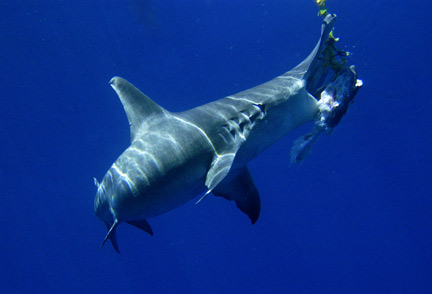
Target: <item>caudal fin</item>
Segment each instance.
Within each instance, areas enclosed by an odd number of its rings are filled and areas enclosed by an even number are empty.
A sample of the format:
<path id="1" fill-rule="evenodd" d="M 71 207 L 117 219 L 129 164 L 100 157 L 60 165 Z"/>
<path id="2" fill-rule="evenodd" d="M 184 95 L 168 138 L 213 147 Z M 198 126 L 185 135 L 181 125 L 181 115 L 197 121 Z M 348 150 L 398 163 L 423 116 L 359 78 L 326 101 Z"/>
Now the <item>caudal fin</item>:
<path id="1" fill-rule="evenodd" d="M 108 239 L 110 239 L 113 247 L 117 253 L 120 253 L 117 242 L 116 235 L 116 227 L 119 223 L 116 219 L 111 227 L 107 224 L 107 226 L 108 232 L 100 246 L 99 250 L 101 250 L 104 245 Z"/>

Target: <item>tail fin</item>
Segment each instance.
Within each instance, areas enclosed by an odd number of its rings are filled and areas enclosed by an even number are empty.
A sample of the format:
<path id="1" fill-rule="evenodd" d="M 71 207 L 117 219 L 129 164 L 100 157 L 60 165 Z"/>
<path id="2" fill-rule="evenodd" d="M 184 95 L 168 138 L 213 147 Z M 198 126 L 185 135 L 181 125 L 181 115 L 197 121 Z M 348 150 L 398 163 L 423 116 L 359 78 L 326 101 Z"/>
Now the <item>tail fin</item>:
<path id="1" fill-rule="evenodd" d="M 107 224 L 107 226 L 108 232 L 103 241 L 99 249 L 100 251 L 108 239 L 110 239 L 112 244 L 112 245 L 117 253 L 120 253 L 117 242 L 116 235 L 116 230 L 115 232 L 116 226 L 120 223 L 116 220 L 115 220 L 111 227 Z"/>

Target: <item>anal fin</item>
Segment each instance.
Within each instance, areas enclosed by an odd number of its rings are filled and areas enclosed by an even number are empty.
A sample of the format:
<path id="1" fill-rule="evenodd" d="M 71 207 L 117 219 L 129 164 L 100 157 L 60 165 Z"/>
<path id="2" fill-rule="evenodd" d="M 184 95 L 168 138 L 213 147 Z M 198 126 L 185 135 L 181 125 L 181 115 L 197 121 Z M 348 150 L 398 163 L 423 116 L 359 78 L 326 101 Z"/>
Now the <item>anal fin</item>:
<path id="1" fill-rule="evenodd" d="M 127 221 L 127 223 L 136 227 L 148 233 L 152 236 L 153 236 L 153 232 L 152 229 L 149 224 L 146 220 L 147 219 L 143 219 L 139 220 Z"/>
<path id="2" fill-rule="evenodd" d="M 246 165 L 232 177 L 229 177 L 225 179 L 218 185 L 212 191 L 214 195 L 223 197 L 228 200 L 235 201 L 238 208 L 246 214 L 247 214 L 253 225 L 257 220 L 260 213 L 260 209 L 261 205 L 260 200 L 259 193 L 253 181 L 253 179 Z"/>

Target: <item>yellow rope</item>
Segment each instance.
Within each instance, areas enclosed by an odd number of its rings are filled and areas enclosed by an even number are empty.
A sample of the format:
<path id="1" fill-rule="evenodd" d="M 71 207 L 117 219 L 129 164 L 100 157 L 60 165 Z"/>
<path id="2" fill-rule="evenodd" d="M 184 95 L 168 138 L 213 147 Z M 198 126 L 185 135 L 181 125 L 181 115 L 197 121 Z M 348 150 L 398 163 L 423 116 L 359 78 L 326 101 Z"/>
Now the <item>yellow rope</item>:
<path id="1" fill-rule="evenodd" d="M 328 11 L 326 7 L 326 0 L 315 0 L 315 1 L 319 8 L 318 16 L 322 16 L 325 17 L 328 13 Z"/>
<path id="2" fill-rule="evenodd" d="M 335 37 L 332 30 L 329 35 L 329 37 L 326 43 L 326 47 L 323 51 L 323 60 L 325 61 L 324 66 L 330 66 L 336 73 L 343 68 L 347 62 L 346 57 L 349 56 L 349 52 L 343 50 L 339 50 L 336 46 L 336 42 L 338 42 L 340 38 Z M 318 16 L 324 17 L 328 14 L 328 10 L 326 7 L 326 0 L 315 0 L 315 2 L 319 8 Z"/>

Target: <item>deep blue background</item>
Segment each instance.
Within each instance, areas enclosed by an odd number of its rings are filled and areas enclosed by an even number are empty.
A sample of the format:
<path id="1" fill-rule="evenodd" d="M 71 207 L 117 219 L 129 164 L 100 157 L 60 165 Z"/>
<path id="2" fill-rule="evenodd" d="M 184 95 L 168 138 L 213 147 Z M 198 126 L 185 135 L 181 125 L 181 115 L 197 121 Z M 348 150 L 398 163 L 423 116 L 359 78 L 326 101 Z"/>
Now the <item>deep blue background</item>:
<path id="1" fill-rule="evenodd" d="M 108 81 L 116 74 L 126 78 L 168 110 L 184 110 L 254 86 L 285 72 L 305 58 L 318 40 L 321 20 L 313 1 L 215 1 L 15 1 L 0 3 L 0 215 L 1 229 L 0 285 L 2 293 L 353 293 L 432 293 L 432 194 L 431 69 L 430 4 L 425 0 L 365 1 L 328 0 L 329 9 L 339 15 L 335 34 L 341 38 L 339 46 L 354 53 L 351 58 L 365 84 L 345 118 L 332 135 L 321 138 L 303 165 L 289 167 L 289 156 L 292 140 L 310 129 L 310 125 L 295 131 L 251 163 L 250 168 L 262 197 L 262 213 L 255 226 L 233 204 L 210 196 L 197 206 L 189 203 L 169 213 L 149 220 L 155 232 L 154 238 L 128 225 L 119 226 L 118 237 L 122 254 L 118 255 L 109 245 L 97 251 L 107 229 L 93 213 L 94 176 L 100 180 L 113 161 L 129 145 L 129 128 L 123 109 Z"/>

